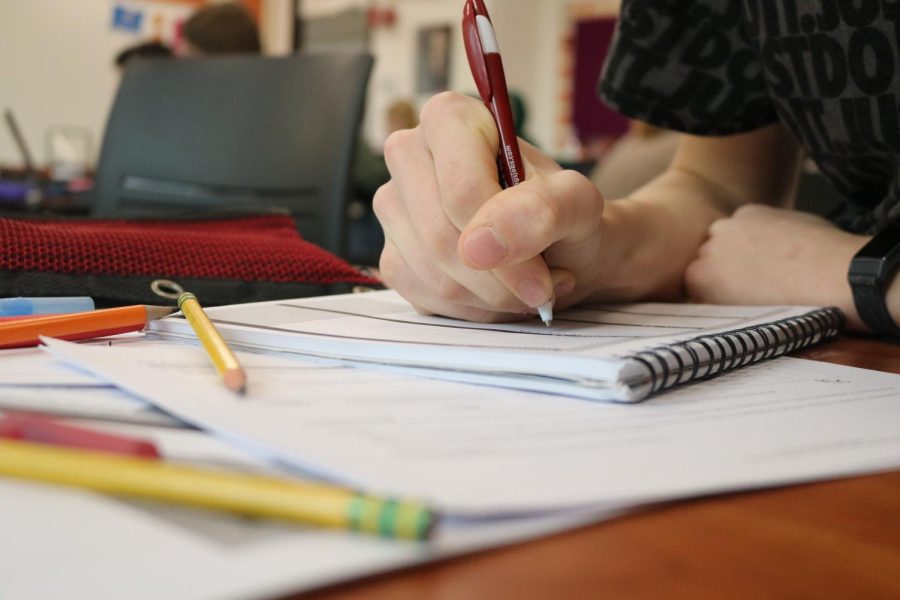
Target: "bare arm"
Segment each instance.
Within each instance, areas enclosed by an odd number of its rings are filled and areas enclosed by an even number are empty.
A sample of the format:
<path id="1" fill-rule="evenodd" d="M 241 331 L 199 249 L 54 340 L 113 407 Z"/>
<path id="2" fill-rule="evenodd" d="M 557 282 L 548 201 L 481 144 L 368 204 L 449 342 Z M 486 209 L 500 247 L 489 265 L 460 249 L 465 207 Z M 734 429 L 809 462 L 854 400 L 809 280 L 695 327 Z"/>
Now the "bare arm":
<path id="1" fill-rule="evenodd" d="M 609 247 L 605 272 L 610 275 L 595 282 L 595 289 L 586 297 L 627 299 L 648 298 L 673 299 L 684 295 L 684 273 L 707 237 L 710 225 L 717 220 L 728 216 L 740 206 L 753 203 L 785 205 L 793 198 L 800 166 L 800 152 L 794 141 L 778 124 L 746 134 L 715 138 L 684 136 L 671 166 L 665 173 L 626 199 L 606 204 L 604 217 Z"/>
<path id="2" fill-rule="evenodd" d="M 712 183 L 701 187 L 708 190 L 723 188 L 713 195 L 731 215 L 710 222 L 699 252 L 684 270 L 687 296 L 696 301 L 730 304 L 786 304 L 839 307 L 846 315 L 848 330 L 867 331 L 856 310 L 847 276 L 851 257 L 871 238 L 841 230 L 826 220 L 813 215 L 777 208 L 788 206 L 793 196 L 799 162 L 792 142 L 780 127 L 774 126 L 744 136 L 696 141 L 690 138 L 668 174 L 638 194 L 639 199 L 655 204 L 658 193 L 649 194 L 658 184 L 673 189 L 665 179 L 682 170 L 687 178 L 697 176 Z M 896 277 L 887 291 L 886 303 L 895 321 L 900 322 L 900 278 Z M 740 155 L 733 154 L 729 144 L 740 138 L 747 138 Z"/>

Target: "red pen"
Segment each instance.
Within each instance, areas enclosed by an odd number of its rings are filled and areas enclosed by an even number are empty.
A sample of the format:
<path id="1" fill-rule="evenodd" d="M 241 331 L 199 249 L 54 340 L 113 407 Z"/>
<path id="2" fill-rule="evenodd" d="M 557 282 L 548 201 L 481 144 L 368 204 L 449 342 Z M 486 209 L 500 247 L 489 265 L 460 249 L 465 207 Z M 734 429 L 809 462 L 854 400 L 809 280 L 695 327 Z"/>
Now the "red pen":
<path id="1" fill-rule="evenodd" d="M 500 140 L 498 163 L 502 176 L 502 182 L 506 188 L 518 185 L 525 177 L 525 170 L 518 143 L 501 56 L 492 23 L 483 0 L 466 0 L 462 24 L 464 43 L 468 60 L 479 94 L 492 115 L 497 126 Z M 549 326 L 553 318 L 553 298 L 538 308 L 539 315 L 544 323 Z"/>
<path id="2" fill-rule="evenodd" d="M 0 438 L 10 439 L 73 448 L 95 450 L 114 454 L 151 459 L 159 459 L 160 455 L 154 444 L 148 441 L 91 430 L 62 423 L 42 415 L 8 412 L 0 421 Z"/>
<path id="3" fill-rule="evenodd" d="M 493 27 L 483 0 L 467 0 L 464 8 L 463 21 L 463 34 L 468 61 L 480 96 L 493 116 L 500 136 L 500 149 L 498 160 L 503 176 L 503 182 L 507 188 L 517 185 L 524 179 L 525 173 L 517 138 L 502 61 Z"/>

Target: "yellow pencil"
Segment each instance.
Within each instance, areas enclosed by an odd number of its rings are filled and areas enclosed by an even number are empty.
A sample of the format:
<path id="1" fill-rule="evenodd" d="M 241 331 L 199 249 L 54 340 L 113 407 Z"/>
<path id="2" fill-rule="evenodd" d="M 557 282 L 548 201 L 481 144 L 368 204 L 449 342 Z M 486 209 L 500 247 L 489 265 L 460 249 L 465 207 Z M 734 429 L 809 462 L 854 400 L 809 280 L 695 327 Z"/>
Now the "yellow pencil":
<path id="1" fill-rule="evenodd" d="M 95 451 L 65 448 L 19 441 L 0 440 L 0 475 L 88 489 L 109 494 L 155 500 L 241 514 L 246 516 L 272 518 L 316 526 L 352 530 L 400 539 L 425 540 L 430 536 L 437 516 L 421 503 L 371 496 L 333 485 L 201 469 L 142 458 L 126 457 Z"/>
<path id="2" fill-rule="evenodd" d="M 194 294 L 185 291 L 177 299 L 178 306 L 197 335 L 227 387 L 231 390 L 243 394 L 246 390 L 246 374 L 233 353 L 203 310 Z"/>

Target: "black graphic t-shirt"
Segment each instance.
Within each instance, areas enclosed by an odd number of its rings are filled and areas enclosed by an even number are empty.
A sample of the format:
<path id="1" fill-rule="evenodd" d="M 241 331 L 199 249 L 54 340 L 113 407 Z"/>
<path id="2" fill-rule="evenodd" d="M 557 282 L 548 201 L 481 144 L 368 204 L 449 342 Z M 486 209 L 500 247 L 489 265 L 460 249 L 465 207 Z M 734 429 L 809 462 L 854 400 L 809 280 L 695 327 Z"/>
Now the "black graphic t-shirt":
<path id="1" fill-rule="evenodd" d="M 900 0 L 624 0 L 617 33 L 599 89 L 606 102 L 626 115 L 663 127 L 698 135 L 726 135 L 753 130 L 779 120 L 794 134 L 825 175 L 846 200 L 842 214 L 835 218 L 839 224 L 855 232 L 875 232 L 890 219 L 900 216 Z"/>

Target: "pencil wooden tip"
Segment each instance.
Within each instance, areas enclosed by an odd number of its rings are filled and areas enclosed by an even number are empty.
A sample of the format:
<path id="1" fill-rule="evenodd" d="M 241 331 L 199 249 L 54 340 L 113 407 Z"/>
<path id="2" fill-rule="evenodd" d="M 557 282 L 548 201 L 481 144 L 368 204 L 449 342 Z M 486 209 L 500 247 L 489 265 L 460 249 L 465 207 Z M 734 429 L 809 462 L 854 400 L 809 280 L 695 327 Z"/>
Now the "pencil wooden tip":
<path id="1" fill-rule="evenodd" d="M 174 313 L 179 309 L 172 307 L 145 305 L 145 309 L 147 314 L 147 320 L 150 321 L 159 319 Z"/>
<path id="2" fill-rule="evenodd" d="M 222 377 L 225 385 L 229 390 L 242 395 L 246 393 L 246 375 L 243 369 L 229 369 L 224 372 Z"/>

